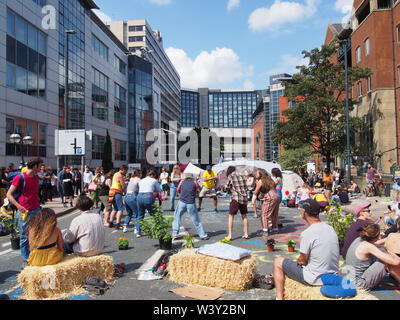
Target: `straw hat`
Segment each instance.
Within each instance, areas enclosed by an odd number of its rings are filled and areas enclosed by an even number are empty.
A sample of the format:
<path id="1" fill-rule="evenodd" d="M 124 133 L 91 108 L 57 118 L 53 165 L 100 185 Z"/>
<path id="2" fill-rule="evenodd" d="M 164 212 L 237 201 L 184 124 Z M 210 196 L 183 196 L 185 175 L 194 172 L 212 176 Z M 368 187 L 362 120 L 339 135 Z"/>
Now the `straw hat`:
<path id="1" fill-rule="evenodd" d="M 396 254 L 400 254 L 400 233 L 391 233 L 387 238 L 385 244 L 387 250 L 391 252 Z"/>

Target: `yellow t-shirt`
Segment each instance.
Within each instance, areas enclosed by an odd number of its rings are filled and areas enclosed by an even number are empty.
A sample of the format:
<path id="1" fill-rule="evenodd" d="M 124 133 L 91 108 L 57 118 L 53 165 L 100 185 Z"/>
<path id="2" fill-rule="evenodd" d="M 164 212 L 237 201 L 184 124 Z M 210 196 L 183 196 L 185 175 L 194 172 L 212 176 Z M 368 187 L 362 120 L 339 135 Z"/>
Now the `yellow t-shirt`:
<path id="1" fill-rule="evenodd" d="M 203 185 L 208 189 L 209 189 L 213 188 L 215 184 L 215 180 L 208 180 L 210 181 L 205 181 Z M 203 175 L 204 178 L 209 178 L 217 176 L 217 174 L 213 171 L 212 170 L 211 174 L 207 171 L 205 171 Z"/>
<path id="2" fill-rule="evenodd" d="M 315 201 L 318 202 L 327 202 L 327 201 L 326 197 L 322 194 L 319 193 L 315 195 Z"/>

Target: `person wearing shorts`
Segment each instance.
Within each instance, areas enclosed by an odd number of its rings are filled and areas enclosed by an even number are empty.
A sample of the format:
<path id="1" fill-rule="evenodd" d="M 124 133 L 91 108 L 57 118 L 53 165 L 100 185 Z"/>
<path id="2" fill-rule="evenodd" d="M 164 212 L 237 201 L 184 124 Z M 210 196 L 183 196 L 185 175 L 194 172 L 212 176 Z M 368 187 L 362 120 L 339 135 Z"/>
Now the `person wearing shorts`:
<path id="1" fill-rule="evenodd" d="M 201 209 L 202 199 L 206 196 L 204 195 L 209 194 L 213 197 L 214 201 L 214 209 L 216 214 L 218 212 L 217 207 L 217 197 L 215 187 L 215 182 L 218 178 L 217 174 L 213 171 L 211 166 L 209 164 L 206 168 L 206 170 L 203 175 L 203 186 L 199 195 L 199 200 L 198 211 L 202 210 Z"/>
<path id="2" fill-rule="evenodd" d="M 247 203 L 248 205 L 247 191 L 246 178 L 242 175 L 239 174 L 234 166 L 230 166 L 227 170 L 228 183 L 225 187 L 226 190 L 231 192 L 232 196 L 229 208 L 228 234 L 228 236 L 226 239 L 232 240 L 232 233 L 234 216 L 240 211 L 243 222 L 243 226 L 244 234 L 241 238 L 249 239 L 248 232 Z"/>
<path id="3" fill-rule="evenodd" d="M 299 206 L 302 218 L 306 221 L 308 228 L 302 232 L 300 239 L 300 255 L 296 262 L 290 260 L 282 257 L 277 257 L 274 261 L 274 269 L 273 276 L 276 289 L 276 296 L 277 300 L 284 300 L 285 275 L 290 278 L 305 285 L 314 286 L 323 286 L 321 276 L 325 274 L 332 274 L 337 275 L 339 270 L 339 244 L 337 235 L 334 229 L 329 225 L 321 221 L 319 217 L 320 207 L 318 203 L 312 199 L 308 199 L 299 203 Z"/>

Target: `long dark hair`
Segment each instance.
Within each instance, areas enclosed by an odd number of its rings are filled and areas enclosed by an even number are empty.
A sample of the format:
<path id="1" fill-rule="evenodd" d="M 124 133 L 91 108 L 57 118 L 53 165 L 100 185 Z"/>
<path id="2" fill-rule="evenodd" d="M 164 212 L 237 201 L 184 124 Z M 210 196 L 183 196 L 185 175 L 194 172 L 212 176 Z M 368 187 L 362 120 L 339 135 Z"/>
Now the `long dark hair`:
<path id="1" fill-rule="evenodd" d="M 271 170 L 271 174 L 275 177 L 278 178 L 278 177 L 282 179 L 283 177 L 282 178 L 282 173 L 280 169 L 276 168 L 274 168 Z"/>

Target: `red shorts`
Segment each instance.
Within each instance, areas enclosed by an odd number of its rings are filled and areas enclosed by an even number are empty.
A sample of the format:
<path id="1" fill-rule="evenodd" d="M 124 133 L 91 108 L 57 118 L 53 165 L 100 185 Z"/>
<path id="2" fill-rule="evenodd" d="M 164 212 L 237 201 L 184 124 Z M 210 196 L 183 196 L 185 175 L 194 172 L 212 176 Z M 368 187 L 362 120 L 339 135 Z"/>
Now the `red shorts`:
<path id="1" fill-rule="evenodd" d="M 236 215 L 239 210 L 242 215 L 244 215 L 248 213 L 247 206 L 247 204 L 241 204 L 236 201 L 237 200 L 232 200 L 230 204 L 229 210 L 229 214 L 232 215 Z"/>

